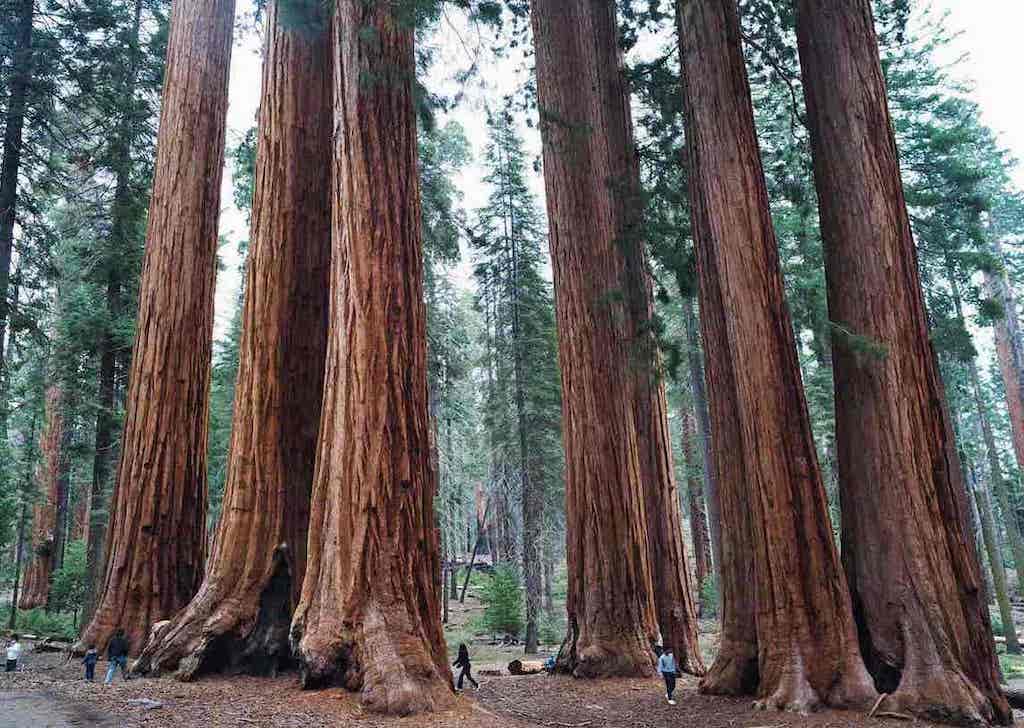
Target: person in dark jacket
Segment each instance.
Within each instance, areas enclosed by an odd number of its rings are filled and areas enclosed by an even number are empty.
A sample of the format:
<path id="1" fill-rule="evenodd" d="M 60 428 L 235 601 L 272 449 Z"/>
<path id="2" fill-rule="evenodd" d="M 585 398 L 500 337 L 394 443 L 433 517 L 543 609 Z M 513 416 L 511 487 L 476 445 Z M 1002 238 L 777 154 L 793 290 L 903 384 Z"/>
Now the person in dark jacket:
<path id="1" fill-rule="evenodd" d="M 463 642 L 459 647 L 458 656 L 453 666 L 462 668 L 457 683 L 457 689 L 462 690 L 464 678 L 468 679 L 475 689 L 479 689 L 479 683 L 471 676 L 471 663 L 467 646 Z"/>
<path id="2" fill-rule="evenodd" d="M 85 667 L 85 679 L 88 681 L 94 681 L 95 667 L 99 659 L 99 655 L 94 645 L 89 645 L 88 649 L 83 658 L 83 663 Z"/>
<path id="3" fill-rule="evenodd" d="M 107 649 L 108 667 L 104 684 L 111 684 L 117 667 L 120 666 L 122 674 L 124 680 L 128 680 L 127 659 L 129 651 L 129 645 L 128 641 L 125 637 L 123 629 L 118 629 L 114 637 L 110 642 Z"/>

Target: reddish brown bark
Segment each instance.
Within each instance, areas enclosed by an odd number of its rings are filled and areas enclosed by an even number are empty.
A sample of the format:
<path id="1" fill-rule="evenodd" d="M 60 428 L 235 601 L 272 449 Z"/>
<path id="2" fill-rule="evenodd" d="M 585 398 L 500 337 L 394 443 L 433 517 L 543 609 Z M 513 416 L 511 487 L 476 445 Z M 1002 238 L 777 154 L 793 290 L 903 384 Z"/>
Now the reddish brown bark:
<path id="1" fill-rule="evenodd" d="M 985 273 L 986 293 L 1000 303 L 1004 310 L 1004 317 L 994 324 L 994 335 L 998 361 L 1006 395 L 1006 401 L 1011 427 L 1011 435 L 1018 468 L 1024 471 L 1024 385 L 1024 345 L 1022 345 L 1016 298 L 1012 287 L 1005 271 Z M 1004 262 L 1001 245 L 996 243 L 993 251 L 1000 263 Z"/>
<path id="2" fill-rule="evenodd" d="M 163 636 L 148 645 L 137 668 L 161 672 L 177 669 L 179 678 L 188 679 L 205 672 L 225 669 L 265 674 L 289 665 L 288 629 L 304 576 L 310 496 L 321 405 L 326 348 L 330 244 L 330 182 L 331 108 L 329 38 L 325 16 L 308 17 L 301 27 L 283 26 L 277 2 L 268 6 L 251 236 L 231 440 L 223 508 L 212 556 L 202 585 L 192 602 L 172 620 Z"/>
<path id="3" fill-rule="evenodd" d="M 46 606 L 49 597 L 50 581 L 53 571 L 57 568 L 58 530 L 58 513 L 60 500 L 62 443 L 64 436 L 61 387 L 53 385 L 47 388 L 45 396 L 45 425 L 39 439 L 40 462 L 35 475 L 40 499 L 33 505 L 32 522 L 33 526 L 29 546 L 28 558 L 18 601 L 18 609 L 30 609 Z"/>
<path id="4" fill-rule="evenodd" d="M 188 603 L 200 584 L 204 565 L 207 419 L 217 239 L 234 0 L 181 0 L 172 6 L 154 186 L 149 214 L 136 337 L 129 376 L 121 457 L 111 502 L 103 586 L 89 625 L 84 630 L 79 646 L 93 643 L 102 649 L 119 626 L 126 631 L 133 655 L 141 651 L 152 624 L 168 618 Z"/>
<path id="5" fill-rule="evenodd" d="M 637 338 L 638 319 L 649 317 L 649 292 L 638 227 L 639 195 L 627 88 L 619 55 L 614 2 L 596 3 L 587 0 L 534 0 L 532 7 L 540 111 L 563 390 L 563 435 L 566 458 L 566 495 L 569 631 L 558 659 L 559 668 L 579 676 L 647 675 L 653 671 L 652 644 L 659 635 L 659 615 L 665 640 L 674 644 L 684 670 L 703 671 L 696 645 L 694 610 L 682 554 L 682 535 L 667 449 L 663 387 L 656 381 L 648 345 Z"/>
<path id="6" fill-rule="evenodd" d="M 452 701 L 452 686 L 440 616 L 440 549 L 433 508 L 438 476 L 431 465 L 416 122 L 414 110 L 414 30 L 383 1 L 341 0 L 335 4 L 333 39 L 334 72 L 333 241 L 331 267 L 331 309 L 323 409 L 309 531 L 307 571 L 291 631 L 306 688 L 334 683 L 360 692 L 363 705 L 371 711 L 403 715 L 441 708 Z"/>
<path id="7" fill-rule="evenodd" d="M 969 506 L 937 364 L 930 341 L 914 243 L 910 229 L 869 0 L 799 0 L 797 29 L 820 208 L 830 315 L 841 335 L 833 336 L 838 468 L 842 509 L 843 557 L 855 606 L 864 656 L 879 689 L 890 694 L 884 705 L 921 716 L 960 723 L 1009 722 L 1010 712 L 998 685 L 998 673 L 978 559 L 969 525 Z"/>
<path id="8" fill-rule="evenodd" d="M 712 577 L 711 546 L 703 488 L 697 456 L 697 447 L 696 418 L 691 407 L 686 407 L 682 417 L 682 450 L 686 471 L 691 537 L 693 542 L 696 582 L 698 589 L 702 588 L 708 579 Z"/>
<path id="9" fill-rule="evenodd" d="M 859 654 L 849 595 L 833 539 L 825 495 L 806 408 L 790 315 L 786 306 L 776 240 L 772 227 L 742 51 L 736 4 L 730 0 L 680 1 L 679 10 L 694 236 L 696 242 L 709 403 L 722 516 L 722 566 L 723 635 L 721 652 L 701 687 L 704 692 L 734 694 L 756 691 L 760 705 L 805 711 L 823 704 L 834 706 L 869 705 L 875 692 Z"/>

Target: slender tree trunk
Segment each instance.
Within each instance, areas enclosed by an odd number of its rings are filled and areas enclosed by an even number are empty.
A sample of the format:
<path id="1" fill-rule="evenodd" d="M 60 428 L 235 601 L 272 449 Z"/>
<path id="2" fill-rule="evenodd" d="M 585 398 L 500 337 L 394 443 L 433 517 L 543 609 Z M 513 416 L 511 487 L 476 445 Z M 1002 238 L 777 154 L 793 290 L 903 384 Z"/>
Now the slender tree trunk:
<path id="1" fill-rule="evenodd" d="M 17 626 L 17 615 L 19 606 L 23 558 L 25 539 L 25 529 L 28 518 L 28 505 L 23 502 L 20 509 L 17 532 L 17 537 L 15 553 L 15 569 L 8 621 L 8 630 L 14 630 Z"/>
<path id="2" fill-rule="evenodd" d="M 983 598 L 980 566 L 970 528 L 966 490 L 934 352 L 931 345 L 914 244 L 909 223 L 869 0 L 799 0 L 797 29 L 823 235 L 830 315 L 838 333 L 833 338 L 838 468 L 841 491 L 843 556 L 855 607 L 865 659 L 880 691 L 889 693 L 885 706 L 924 717 L 965 723 L 1010 721 L 1009 708 L 1000 690 L 988 610 Z"/>
<path id="3" fill-rule="evenodd" d="M 684 328 L 687 348 L 688 375 L 696 414 L 696 427 L 702 450 L 704 499 L 707 510 L 713 568 L 711 575 L 717 580 L 717 574 L 721 560 L 721 512 L 712 452 L 712 437 L 705 385 L 704 358 L 699 337 L 699 325 L 694 312 L 694 301 L 684 298 L 683 305 Z"/>
<path id="4" fill-rule="evenodd" d="M 4 374 L 6 330 L 8 318 L 8 296 L 17 210 L 18 185 L 28 93 L 33 73 L 33 57 L 32 48 L 33 36 L 34 0 L 18 0 L 16 4 L 16 19 L 11 23 L 13 39 L 12 63 L 3 138 L 2 161 L 0 165 L 0 384 L 5 384 Z M 6 416 L 5 412 L 0 411 L 0 416 Z"/>
<path id="5" fill-rule="evenodd" d="M 1016 300 L 1012 287 L 1005 271 L 994 273 L 985 272 L 985 284 L 988 294 L 999 302 L 1004 310 L 1004 317 L 994 325 L 994 335 L 999 366 L 1005 390 L 1013 444 L 1018 468 L 1024 473 L 1024 342 L 1022 342 Z M 1005 261 L 1001 245 L 996 241 L 992 251 L 1000 262 Z"/>
<path id="6" fill-rule="evenodd" d="M 103 586 L 93 614 L 78 645 L 95 644 L 102 649 L 119 626 L 126 631 L 132 655 L 140 652 L 154 623 L 167 619 L 187 604 L 198 588 L 204 571 L 207 420 L 220 190 L 223 166 L 228 76 L 235 0 L 181 0 L 172 6 L 158 149 L 141 282 L 137 331 L 130 371 L 121 457 L 112 495 Z"/>
<path id="7" fill-rule="evenodd" d="M 723 629 L 721 652 L 700 688 L 709 693 L 739 694 L 756 691 L 760 705 L 806 711 L 824 703 L 831 706 L 868 706 L 876 694 L 859 654 L 848 589 L 835 545 L 802 386 L 798 359 L 770 215 L 741 46 L 737 6 L 730 0 L 680 0 L 679 15 L 694 233 L 696 244 L 707 383 L 722 520 L 721 582 Z"/>
<path id="8" fill-rule="evenodd" d="M 696 418 L 691 407 L 686 407 L 682 417 L 683 422 L 682 433 L 682 450 L 686 468 L 689 511 L 690 517 L 690 528 L 694 551 L 696 582 L 700 590 L 712 574 L 712 567 L 710 537 L 707 518 L 702 479 L 699 474 L 696 437 Z"/>
<path id="9" fill-rule="evenodd" d="M 973 489 L 975 498 L 981 521 L 984 547 L 987 554 L 992 576 L 996 603 L 999 610 L 1008 653 L 1019 654 L 1022 650 L 1017 638 L 1012 609 L 1008 594 L 1008 582 L 1000 551 L 991 502 L 987 489 L 975 479 Z"/>
<path id="10" fill-rule="evenodd" d="M 989 467 L 990 480 L 999 508 L 1010 545 L 1019 586 L 1021 578 L 1024 577 L 1024 540 L 1018 527 L 1014 510 L 1011 505 L 1008 486 L 1004 477 L 995 438 L 992 430 L 988 408 L 983 398 L 976 361 L 972 359 L 968 364 L 968 372 Z"/>
<path id="11" fill-rule="evenodd" d="M 382 1 L 338 0 L 334 17 L 334 81 L 333 242 L 331 270 L 331 311 L 324 398 L 310 521 L 308 565 L 291 632 L 305 688 L 334 683 L 360 692 L 363 705 L 370 711 L 404 715 L 442 708 L 452 701 L 452 683 L 440 617 L 440 549 L 433 508 L 438 479 L 430 461 L 426 342 L 414 88 L 414 32 L 409 20 Z"/>
<path id="12" fill-rule="evenodd" d="M 61 494 L 61 466 L 64 425 L 61 388 L 52 384 L 45 392 L 45 424 L 40 436 L 39 445 L 41 458 L 35 475 L 40 498 L 33 507 L 33 530 L 31 542 L 32 549 L 25 573 L 18 605 L 23 610 L 46 606 L 49 599 L 50 579 L 57 566 L 60 543 L 58 538 Z"/>
<path id="13" fill-rule="evenodd" d="M 178 676 L 187 680 L 204 672 L 227 669 L 259 674 L 274 673 L 291 662 L 288 634 L 293 609 L 299 598 L 305 568 L 309 507 L 322 396 L 326 352 L 331 233 L 330 221 L 331 88 L 328 23 L 317 7 L 293 30 L 283 25 L 277 1 L 268 7 L 251 236 L 231 440 L 222 516 L 218 524 L 214 550 L 201 588 L 188 606 L 172 620 L 165 634 L 148 645 L 136 668 L 162 672 L 178 669 Z"/>

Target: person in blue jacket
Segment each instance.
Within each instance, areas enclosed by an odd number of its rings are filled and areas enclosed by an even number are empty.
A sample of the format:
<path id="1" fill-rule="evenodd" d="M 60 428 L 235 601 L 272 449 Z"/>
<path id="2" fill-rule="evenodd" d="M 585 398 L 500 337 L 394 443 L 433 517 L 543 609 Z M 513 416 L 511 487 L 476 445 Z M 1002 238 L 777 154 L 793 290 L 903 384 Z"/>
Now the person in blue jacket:
<path id="1" fill-rule="evenodd" d="M 670 705 L 677 705 L 673 697 L 676 684 L 677 665 L 675 660 L 673 650 L 670 646 L 666 646 L 662 654 L 658 659 L 657 668 L 664 680 L 666 688 L 666 696 L 667 700 Z"/>

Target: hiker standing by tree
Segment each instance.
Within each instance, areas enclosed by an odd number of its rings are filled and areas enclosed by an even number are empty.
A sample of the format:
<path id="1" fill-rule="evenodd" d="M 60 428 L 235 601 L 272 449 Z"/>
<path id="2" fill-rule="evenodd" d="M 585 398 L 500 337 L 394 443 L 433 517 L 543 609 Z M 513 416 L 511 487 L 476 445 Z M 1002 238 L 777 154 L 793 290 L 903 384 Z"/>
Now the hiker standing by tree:
<path id="1" fill-rule="evenodd" d="M 473 685 L 475 689 L 479 689 L 479 683 L 471 676 L 471 662 L 467 646 L 463 642 L 459 647 L 458 656 L 453 666 L 462 668 L 457 683 L 457 689 L 462 690 L 464 678 L 467 678 Z"/>
<path id="2" fill-rule="evenodd" d="M 127 667 L 127 658 L 129 651 L 129 644 L 125 636 L 124 630 L 119 628 L 116 632 L 114 637 L 110 642 L 107 650 L 108 662 L 108 666 L 104 684 L 111 684 L 115 673 L 118 666 L 120 666 L 123 678 L 127 681 L 129 678 Z"/>
<path id="3" fill-rule="evenodd" d="M 18 634 L 13 634 L 6 648 L 6 663 L 5 672 L 15 672 L 17 668 L 17 663 L 22 651 Z M 467 663 L 468 665 L 468 656 Z M 460 657 L 461 660 L 461 652 Z"/>
<path id="4" fill-rule="evenodd" d="M 666 696 L 667 700 L 670 705 L 677 705 L 673 697 L 676 684 L 676 677 L 678 668 L 674 656 L 672 647 L 666 645 L 663 652 L 658 659 L 657 669 L 662 676 L 664 680 L 666 688 Z"/>

